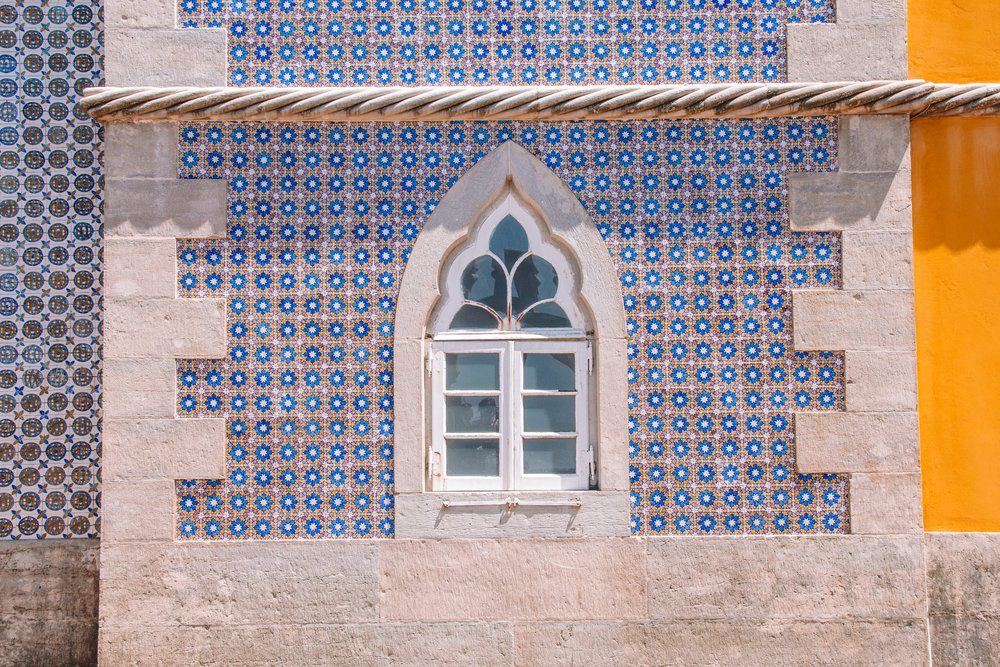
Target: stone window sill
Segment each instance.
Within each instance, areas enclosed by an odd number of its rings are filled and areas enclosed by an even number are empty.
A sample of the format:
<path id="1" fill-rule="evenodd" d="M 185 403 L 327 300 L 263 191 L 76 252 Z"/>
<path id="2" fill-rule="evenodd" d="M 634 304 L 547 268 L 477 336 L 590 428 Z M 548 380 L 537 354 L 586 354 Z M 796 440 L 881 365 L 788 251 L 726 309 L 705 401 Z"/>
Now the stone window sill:
<path id="1" fill-rule="evenodd" d="M 395 536 L 399 538 L 448 538 L 621 536 L 630 534 L 629 523 L 630 515 L 628 493 L 621 491 L 520 491 L 516 492 L 431 492 L 398 494 L 395 499 Z"/>

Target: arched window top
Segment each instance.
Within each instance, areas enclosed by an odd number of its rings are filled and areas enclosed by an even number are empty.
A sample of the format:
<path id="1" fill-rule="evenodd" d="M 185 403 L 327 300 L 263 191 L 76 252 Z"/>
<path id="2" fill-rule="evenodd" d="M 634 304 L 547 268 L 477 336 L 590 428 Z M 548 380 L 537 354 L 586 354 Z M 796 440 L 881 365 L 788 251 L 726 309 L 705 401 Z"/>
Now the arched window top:
<path id="1" fill-rule="evenodd" d="M 561 332 L 582 334 L 585 327 L 581 309 L 577 306 L 576 268 L 568 257 L 553 244 L 547 231 L 537 216 L 510 191 L 473 231 L 468 240 L 445 265 L 441 278 L 442 301 L 431 323 L 431 331 L 436 334 L 464 332 L 543 332 L 557 330 Z"/>

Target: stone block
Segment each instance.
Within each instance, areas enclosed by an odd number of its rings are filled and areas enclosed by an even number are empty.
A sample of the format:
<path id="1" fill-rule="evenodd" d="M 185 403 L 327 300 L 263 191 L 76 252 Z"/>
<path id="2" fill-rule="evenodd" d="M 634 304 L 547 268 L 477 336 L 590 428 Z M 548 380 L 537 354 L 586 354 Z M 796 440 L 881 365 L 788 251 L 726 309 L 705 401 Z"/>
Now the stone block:
<path id="1" fill-rule="evenodd" d="M 225 477 L 225 419 L 106 419 L 103 423 L 103 454 L 102 467 L 104 479 L 219 479 Z"/>
<path id="2" fill-rule="evenodd" d="M 597 341 L 595 346 L 596 368 L 596 379 L 593 385 L 599 391 L 591 404 L 598 412 L 596 422 L 598 484 L 602 491 L 630 492 L 628 425 L 628 342 L 623 338 L 614 340 L 602 339 Z"/>
<path id="3" fill-rule="evenodd" d="M 982 616 L 943 614 L 931 612 L 929 619 L 931 653 L 934 665 L 993 665 L 1000 664 L 1000 617 L 994 615 Z"/>
<path id="4" fill-rule="evenodd" d="M 492 493 L 447 493 L 397 494 L 395 498 L 395 538 L 428 538 L 541 537 L 626 536 L 630 534 L 629 495 L 623 492 L 570 491 L 566 492 Z M 523 503 L 512 510 L 504 506 L 457 506 L 444 508 L 441 503 L 446 499 L 453 502 L 474 501 L 501 502 L 508 497 L 516 497 Z M 532 506 L 531 502 L 567 502 L 575 499 L 583 500 L 581 507 Z"/>
<path id="5" fill-rule="evenodd" d="M 858 230 L 880 228 L 876 222 L 889 194 L 895 175 L 892 171 L 879 172 L 854 173 L 842 172 L 798 173 L 789 174 L 789 220 L 792 231 L 838 231 L 848 229 Z"/>
<path id="6" fill-rule="evenodd" d="M 919 433 L 917 412 L 890 413 L 799 412 L 795 414 L 796 465 L 800 473 L 872 472 L 919 472 Z"/>
<path id="7" fill-rule="evenodd" d="M 171 122 L 142 122 L 138 123 L 114 122 L 105 125 L 105 176 L 110 179 L 145 178 L 176 179 L 178 175 L 178 125 Z M 139 4 L 138 0 L 112 0 L 123 5 Z M 175 4 L 170 3 L 171 22 Z M 110 5 L 106 5 L 106 16 L 111 12 Z M 149 4 L 146 0 L 142 0 L 143 5 Z"/>
<path id="8" fill-rule="evenodd" d="M 845 399 L 847 412 L 908 412 L 917 410 L 917 381 L 915 352 L 847 351 L 845 355 Z"/>
<path id="9" fill-rule="evenodd" d="M 102 370 L 102 383 L 104 414 L 105 420 L 112 419 L 160 418 L 173 419 L 176 414 L 177 363 L 172 359 L 105 358 Z"/>
<path id="10" fill-rule="evenodd" d="M 842 285 L 844 290 L 912 290 L 914 285 L 912 233 L 905 231 L 859 231 L 847 230 L 842 233 Z"/>
<path id="11" fill-rule="evenodd" d="M 132 237 L 159 238 L 220 238 L 226 235 L 227 205 L 227 182 L 222 180 L 174 179 L 110 179 L 106 180 L 105 201 L 105 229 L 108 238 Z"/>
<path id="12" fill-rule="evenodd" d="M 836 4 L 836 22 L 840 24 L 882 25 L 898 25 L 905 26 L 907 9 L 906 0 L 839 0 Z"/>
<path id="13" fill-rule="evenodd" d="M 225 301 L 208 299 L 138 300 L 107 302 L 105 312 L 105 358 L 222 358 L 226 352 L 226 324 Z"/>
<path id="14" fill-rule="evenodd" d="M 927 559 L 927 576 L 930 613 L 963 616 L 983 616 L 1000 617 L 1000 533 L 925 533 L 925 540 Z"/>
<path id="15" fill-rule="evenodd" d="M 624 619 L 644 617 L 646 612 L 644 548 L 642 542 L 633 538 L 472 540 L 460 539 L 440 541 L 399 539 L 381 542 L 379 554 L 380 592 L 380 616 L 382 621 L 418 621 L 550 619 Z"/>
<path id="16" fill-rule="evenodd" d="M 909 117 L 905 115 L 875 115 L 865 116 L 849 115 L 839 117 L 838 146 L 838 168 L 840 172 L 895 172 L 901 166 L 909 148 Z"/>
<path id="17" fill-rule="evenodd" d="M 679 620 L 735 620 L 746 623 L 779 620 L 788 621 L 870 619 L 924 619 L 925 611 L 923 549 L 919 536 L 868 537 L 864 536 L 742 536 L 647 537 L 648 606 L 650 619 Z"/>
<path id="18" fill-rule="evenodd" d="M 177 245 L 174 239 L 109 238 L 105 241 L 104 256 L 104 296 L 108 299 L 157 298 L 174 298 L 176 294 L 176 281 Z"/>
<path id="19" fill-rule="evenodd" d="M 422 339 L 401 339 L 397 337 L 394 343 L 394 376 L 393 389 L 395 420 L 394 443 L 394 474 L 395 490 L 397 494 L 421 493 L 425 490 L 428 471 L 426 459 L 425 434 L 427 430 L 427 414 L 424 409 L 426 372 L 425 367 L 424 345 Z"/>
<path id="20" fill-rule="evenodd" d="M 101 503 L 102 514 L 101 535 L 102 543 L 107 544 L 125 542 L 147 542 L 151 541 L 172 542 L 174 537 L 175 482 L 171 479 L 119 480 L 105 477 L 102 482 Z M 105 563 L 102 549 L 102 581 Z M 104 588 L 102 583 L 102 596 Z"/>
<path id="21" fill-rule="evenodd" d="M 319 540 L 315 541 L 183 543 L 140 544 L 103 543 L 101 555 L 101 629 L 129 630 L 148 633 L 150 628 L 186 626 L 210 626 L 217 631 L 235 626 L 282 626 L 287 633 L 300 625 L 378 621 L 377 542 L 357 540 Z"/>
<path id="22" fill-rule="evenodd" d="M 195 30 L 173 29 L 127 29 L 110 27 L 105 32 L 105 77 L 107 86 L 226 86 L 227 37 L 225 28 L 202 28 Z M 162 21 L 162 10 L 151 14 L 151 21 Z M 132 14 L 132 7 L 119 10 L 121 16 Z M 141 7 L 136 3 L 135 10 L 145 12 L 147 3 L 143 2 Z"/>
<path id="23" fill-rule="evenodd" d="M 903 23 L 896 21 L 891 24 L 838 23 L 834 24 L 806 23 L 787 25 L 787 66 L 789 82 L 876 80 L 900 80 L 908 78 L 905 18 Z"/>
<path id="24" fill-rule="evenodd" d="M 105 29 L 111 29 L 124 28 L 128 29 L 143 28 L 151 28 L 172 29 L 176 27 L 176 3 L 169 0 L 107 0 L 104 9 L 105 18 L 104 23 Z"/>
<path id="25" fill-rule="evenodd" d="M 794 345 L 797 350 L 913 351 L 915 347 L 915 316 L 913 292 L 904 290 L 880 291 L 846 291 L 792 290 L 792 312 Z"/>
<path id="26" fill-rule="evenodd" d="M 882 534 L 923 533 L 921 480 L 919 473 L 894 473 L 882 474 L 854 473 L 850 479 L 850 502 L 851 532 L 857 534 Z"/>
<path id="27" fill-rule="evenodd" d="M 755 665 L 863 665 L 878 664 L 919 665 L 928 664 L 926 631 L 922 620 L 855 620 L 793 621 L 742 622 L 733 620 L 709 620 L 634 622 L 519 623 L 514 625 L 514 665 L 571 665 L 596 663 L 608 667 L 637 667 L 696 664 Z"/>
<path id="28" fill-rule="evenodd" d="M 397 665 L 475 667 L 511 666 L 513 652 L 511 631 L 503 624 L 466 623 L 403 624 L 368 623 L 328 625 L 259 625 L 232 627 L 106 628 L 102 629 L 101 664 L 156 664 L 167 654 L 173 664 L 224 665 L 357 665 L 391 667 Z"/>
<path id="29" fill-rule="evenodd" d="M 0 540 L 0 627 L 16 619 L 43 627 L 48 622 L 76 620 L 96 624 L 98 584 L 98 566 L 99 544 L 97 540 L 83 539 L 66 540 Z"/>

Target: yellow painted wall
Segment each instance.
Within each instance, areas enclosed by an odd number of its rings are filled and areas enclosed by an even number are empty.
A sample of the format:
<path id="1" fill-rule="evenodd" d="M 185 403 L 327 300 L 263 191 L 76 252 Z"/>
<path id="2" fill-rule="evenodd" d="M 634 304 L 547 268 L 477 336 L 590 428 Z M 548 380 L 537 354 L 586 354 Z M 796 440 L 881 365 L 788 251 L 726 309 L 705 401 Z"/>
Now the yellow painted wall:
<path id="1" fill-rule="evenodd" d="M 1000 531 L 1000 118 L 919 120 L 911 124 L 918 367 L 925 529 L 931 531 Z M 908 19 L 910 76 L 938 82 L 1000 82 L 1000 0 L 909 0 Z"/>
<path id="2" fill-rule="evenodd" d="M 928 531 L 1000 531 L 1000 119 L 919 120 L 911 124 L 913 170 L 914 234 L 919 388 L 925 527 Z"/>
<path id="3" fill-rule="evenodd" d="M 910 76 L 938 82 L 959 83 L 1000 81 L 1000 0 L 908 0 L 908 39 Z"/>

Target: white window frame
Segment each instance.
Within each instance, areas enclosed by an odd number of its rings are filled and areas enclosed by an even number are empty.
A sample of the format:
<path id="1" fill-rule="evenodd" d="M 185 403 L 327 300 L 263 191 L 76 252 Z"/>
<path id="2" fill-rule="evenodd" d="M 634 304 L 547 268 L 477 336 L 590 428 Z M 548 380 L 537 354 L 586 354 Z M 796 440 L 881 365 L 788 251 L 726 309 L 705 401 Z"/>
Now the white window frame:
<path id="1" fill-rule="evenodd" d="M 588 340 L 576 337 L 564 338 L 520 335 L 509 333 L 501 337 L 495 333 L 487 338 L 458 340 L 435 340 L 430 348 L 432 434 L 429 454 L 432 491 L 587 490 L 593 485 L 595 468 L 593 444 L 590 440 L 589 415 L 589 388 L 592 365 L 592 348 Z M 523 469 L 523 396 L 555 393 L 523 389 L 523 356 L 531 353 L 571 353 L 575 355 L 575 391 L 576 433 L 531 433 L 543 437 L 574 436 L 576 440 L 576 473 L 571 475 L 547 474 L 524 474 Z M 499 477 L 447 476 L 446 436 L 457 435 L 445 433 L 445 395 L 475 395 L 492 394 L 498 396 L 500 417 L 499 440 Z M 499 390 L 495 392 L 476 390 L 457 392 L 445 392 L 445 353 L 498 353 L 500 366 Z"/>

